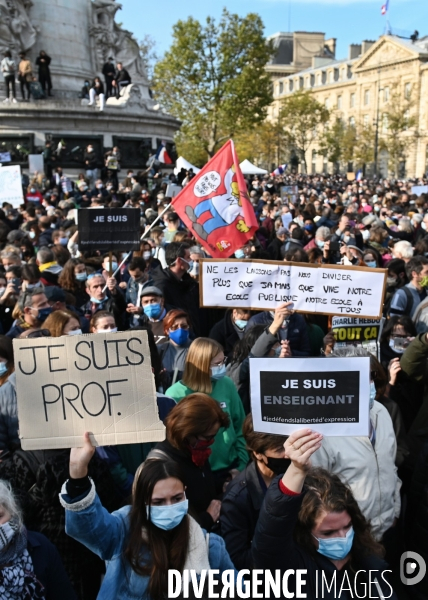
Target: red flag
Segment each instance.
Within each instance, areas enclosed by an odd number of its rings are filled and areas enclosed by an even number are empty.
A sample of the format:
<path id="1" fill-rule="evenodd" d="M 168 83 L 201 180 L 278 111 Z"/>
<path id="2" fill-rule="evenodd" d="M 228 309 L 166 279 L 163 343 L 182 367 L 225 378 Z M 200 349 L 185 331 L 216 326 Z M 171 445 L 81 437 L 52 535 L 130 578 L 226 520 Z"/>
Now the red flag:
<path id="1" fill-rule="evenodd" d="M 206 250 L 214 258 L 228 257 L 244 245 L 254 234 L 258 227 L 257 220 L 252 206 L 249 200 L 245 181 L 240 168 L 233 141 L 229 140 L 177 196 L 172 203 L 175 210 L 187 227 Z"/>

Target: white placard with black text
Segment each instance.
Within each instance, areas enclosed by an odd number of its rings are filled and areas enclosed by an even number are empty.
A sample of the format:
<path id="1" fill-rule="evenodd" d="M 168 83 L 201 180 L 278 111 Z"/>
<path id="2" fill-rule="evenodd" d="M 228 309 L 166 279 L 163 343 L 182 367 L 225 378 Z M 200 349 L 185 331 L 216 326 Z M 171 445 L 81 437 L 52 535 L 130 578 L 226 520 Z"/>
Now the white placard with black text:
<path id="1" fill-rule="evenodd" d="M 369 436 L 370 362 L 370 357 L 352 358 L 250 358 L 251 402 L 254 430 L 258 432 L 282 435 L 288 435 L 300 429 L 308 428 L 328 436 Z"/>

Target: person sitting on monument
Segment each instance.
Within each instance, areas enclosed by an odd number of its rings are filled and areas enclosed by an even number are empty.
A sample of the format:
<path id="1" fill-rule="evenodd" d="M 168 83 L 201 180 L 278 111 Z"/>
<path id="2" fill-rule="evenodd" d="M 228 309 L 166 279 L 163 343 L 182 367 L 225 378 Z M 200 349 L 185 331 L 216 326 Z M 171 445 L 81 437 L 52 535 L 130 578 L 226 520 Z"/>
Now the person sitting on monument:
<path id="1" fill-rule="evenodd" d="M 99 97 L 100 111 L 104 111 L 105 103 L 105 99 L 104 86 L 99 77 L 95 77 L 91 87 L 89 91 L 89 98 L 90 100 L 88 106 L 92 106 L 95 102 L 95 97 Z"/>
<path id="2" fill-rule="evenodd" d="M 116 99 L 119 99 L 121 90 L 121 89 L 132 83 L 131 77 L 126 69 L 124 69 L 122 63 L 117 63 L 117 69 L 112 84 L 115 89 Z"/>
<path id="3" fill-rule="evenodd" d="M 106 98 L 113 96 L 113 81 L 115 74 L 115 70 L 114 61 L 113 57 L 109 57 L 107 62 L 103 66 L 102 72 L 104 76 L 105 80 L 106 92 Z"/>

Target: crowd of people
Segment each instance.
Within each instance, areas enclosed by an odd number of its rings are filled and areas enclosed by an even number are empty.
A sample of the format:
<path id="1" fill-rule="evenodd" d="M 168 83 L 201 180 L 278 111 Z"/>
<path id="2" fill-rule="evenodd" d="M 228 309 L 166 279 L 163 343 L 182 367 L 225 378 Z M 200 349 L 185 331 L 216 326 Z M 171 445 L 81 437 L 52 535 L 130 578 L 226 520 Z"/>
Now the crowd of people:
<path id="1" fill-rule="evenodd" d="M 166 195 L 168 183 L 187 184 L 195 174 L 183 170 L 176 176 L 132 170 L 119 182 L 120 150 L 115 147 L 102 161 L 91 144 L 85 152 L 85 170 L 75 181 L 56 166 L 50 174 L 36 174 L 25 189 L 26 202 L 18 210 L 5 203 L 0 210 L 0 451 L 0 598 L 78 598 L 82 600 L 121 598 L 167 598 L 167 569 L 217 569 L 220 574 L 229 569 L 307 569 L 307 597 L 316 598 L 316 571 L 347 578 L 363 598 L 375 572 L 371 598 L 428 598 L 427 579 L 405 589 L 399 578 L 400 553 L 410 549 L 428 560 L 428 406 L 426 368 L 428 352 L 428 195 L 413 196 L 411 186 L 426 183 L 385 180 L 348 181 L 339 176 L 289 174 L 247 179 L 249 197 L 259 224 L 256 234 L 229 258 L 333 264 L 387 269 L 383 330 L 377 357 L 360 346 L 337 347 L 328 316 L 295 313 L 287 302 L 273 311 L 225 310 L 199 306 L 199 261 L 209 255 L 182 222 Z M 167 429 L 164 442 L 94 447 L 87 432 L 82 431 L 82 446 L 71 450 L 23 451 L 20 446 L 12 339 L 119 332 L 131 329 L 147 331 L 160 418 Z M 369 437 L 323 437 L 315 430 L 301 429 L 288 437 L 255 432 L 251 413 L 250 358 L 341 357 L 370 357 Z M 142 237 L 140 248 L 125 259 L 127 252 L 86 252 L 79 250 L 75 211 L 81 207 L 139 207 Z M 324 598 L 357 598 L 345 589 L 339 597 L 331 591 Z"/>

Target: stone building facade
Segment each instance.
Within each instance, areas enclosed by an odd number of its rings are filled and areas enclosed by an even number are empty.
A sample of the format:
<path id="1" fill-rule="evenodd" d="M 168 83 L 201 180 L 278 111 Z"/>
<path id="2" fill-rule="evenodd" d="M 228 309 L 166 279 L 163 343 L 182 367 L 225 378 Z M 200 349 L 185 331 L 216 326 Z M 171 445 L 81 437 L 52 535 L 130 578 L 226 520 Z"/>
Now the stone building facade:
<path id="1" fill-rule="evenodd" d="M 324 56 L 313 56 L 311 67 L 298 71 L 286 76 L 273 78 L 274 101 L 269 109 L 269 118 L 273 120 L 278 117 L 282 99 L 299 90 L 310 90 L 315 98 L 333 112 L 333 116 L 342 119 L 345 124 L 352 125 L 358 124 L 378 126 L 380 139 L 388 130 L 387 113 L 394 98 L 411 99 L 409 115 L 416 120 L 416 127 L 403 134 L 408 140 L 408 149 L 405 164 L 401 165 L 401 175 L 408 177 L 422 176 L 428 169 L 428 37 L 413 41 L 390 35 L 381 36 L 376 42 L 365 41 L 360 45 L 350 45 L 348 59 L 344 60 L 329 59 Z M 313 147 L 308 150 L 306 158 L 309 170 L 313 172 L 331 172 L 334 166 L 326 163 L 325 158 L 317 153 L 317 147 Z M 378 170 L 384 177 L 391 172 L 388 150 L 379 147 Z M 342 164 L 342 170 L 346 170 L 346 166 Z"/>

